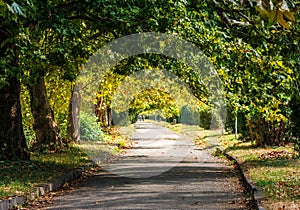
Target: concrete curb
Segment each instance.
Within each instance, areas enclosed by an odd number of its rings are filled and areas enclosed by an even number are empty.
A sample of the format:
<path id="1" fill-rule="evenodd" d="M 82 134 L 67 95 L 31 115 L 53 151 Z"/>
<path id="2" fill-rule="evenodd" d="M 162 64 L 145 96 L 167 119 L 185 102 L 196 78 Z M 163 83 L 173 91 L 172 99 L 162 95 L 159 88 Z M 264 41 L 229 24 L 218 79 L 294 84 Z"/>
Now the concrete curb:
<path id="1" fill-rule="evenodd" d="M 262 202 L 261 202 L 264 197 L 262 189 L 254 185 L 253 181 L 247 178 L 244 173 L 242 168 L 237 160 L 233 157 L 228 154 L 224 151 L 220 150 L 223 155 L 225 155 L 227 159 L 234 162 L 236 170 L 238 171 L 240 178 L 240 180 L 245 188 L 250 194 L 252 202 L 254 205 L 253 207 L 257 210 L 265 210 L 262 205 Z"/>
<path id="2" fill-rule="evenodd" d="M 42 184 L 36 187 L 35 187 L 34 191 L 26 195 L 22 196 L 16 196 L 8 199 L 2 200 L 0 200 L 0 210 L 6 210 L 13 209 L 17 206 L 24 205 L 27 201 L 31 201 L 50 192 L 55 191 L 66 183 L 76 179 L 80 177 L 82 174 L 84 170 L 88 170 L 91 166 L 96 165 L 92 162 L 82 167 L 76 168 L 62 175 L 53 181 L 49 183 Z"/>

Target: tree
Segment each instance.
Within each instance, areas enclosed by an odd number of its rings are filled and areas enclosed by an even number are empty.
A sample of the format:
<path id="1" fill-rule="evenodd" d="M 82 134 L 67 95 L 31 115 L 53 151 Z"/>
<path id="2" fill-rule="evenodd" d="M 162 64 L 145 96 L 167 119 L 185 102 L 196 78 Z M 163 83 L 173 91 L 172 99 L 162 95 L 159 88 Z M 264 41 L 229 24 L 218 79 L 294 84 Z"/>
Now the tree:
<path id="1" fill-rule="evenodd" d="M 0 129 L 0 160 L 6 159 L 13 160 L 19 159 L 28 160 L 30 156 L 27 147 L 22 124 L 22 119 L 20 103 L 20 82 L 18 76 L 20 72 L 19 49 L 20 40 L 19 35 L 23 30 L 22 25 L 20 25 L 20 21 L 24 18 L 24 14 L 19 5 L 15 3 L 11 5 L 7 4 L 0 0 L 0 38 L 1 42 L 0 55 L 0 97 L 1 95 L 0 104 L 0 114 L 2 123 Z"/>
<path id="2" fill-rule="evenodd" d="M 70 2 L 64 0 L 47 2 L 23 1 L 9 5 L 0 0 L 1 12 L 1 30 L 0 35 L 1 41 L 0 58 L 1 73 L 0 81 L 3 88 L 3 95 L 10 91 L 6 88 L 17 86 L 20 79 L 29 87 L 32 96 L 33 111 L 36 117 L 42 117 L 44 123 L 48 115 L 53 116 L 50 105 L 43 106 L 40 102 L 48 103 L 47 96 L 44 84 L 45 76 L 54 72 L 71 81 L 75 79 L 79 72 L 81 66 L 93 52 L 108 41 L 132 33 L 150 31 L 175 34 L 186 40 L 193 42 L 203 51 L 218 68 L 218 72 L 224 83 L 229 107 L 233 114 L 240 113 L 244 114 L 248 120 L 248 126 L 249 132 L 256 123 L 263 129 L 255 139 L 260 144 L 278 144 L 285 136 L 291 109 L 286 108 L 292 97 L 296 97 L 295 91 L 297 83 L 299 64 L 298 59 L 299 45 L 299 26 L 291 23 L 299 20 L 295 5 L 290 1 L 239 1 L 211 0 L 202 2 L 196 1 L 128 1 L 83 1 L 77 0 Z M 198 98 L 207 104 L 205 88 L 201 84 L 199 76 L 190 68 L 181 63 L 168 58 L 152 54 L 148 56 L 142 54 L 141 59 L 133 58 L 123 61 L 129 63 L 122 68 L 116 68 L 115 73 L 126 75 L 135 71 L 139 66 L 134 62 L 140 62 L 142 66 L 147 66 L 147 61 L 154 67 L 170 69 L 173 73 L 189 84 L 192 92 Z M 58 129 L 50 126 L 46 128 L 38 128 L 42 124 L 37 122 L 35 128 L 42 129 L 45 136 L 39 138 L 37 146 L 48 145 L 60 145 Z M 46 124 L 55 125 L 54 117 L 50 117 Z M 12 123 L 12 119 L 3 119 L 8 128 Z M 18 101 L 18 92 L 12 92 L 11 97 Z M 19 144 L 20 148 L 26 152 L 26 146 Z M 33 95 L 39 90 L 44 91 L 38 95 Z M 21 125 L 17 133 L 22 133 Z M 273 135 L 272 140 L 265 137 Z M 4 110 L 13 110 L 7 106 Z M 49 141 L 51 135 L 56 137 Z M 128 65 L 135 66 L 128 69 Z M 292 90 L 294 94 L 288 94 Z M 7 105 L 1 102 L 3 107 Z"/>
<path id="3" fill-rule="evenodd" d="M 161 116 L 165 118 L 174 118 L 179 116 L 179 109 L 175 99 L 170 96 L 170 94 L 161 89 L 155 88 L 151 88 L 153 89 L 147 89 L 142 91 L 137 95 L 133 99 L 130 104 L 130 115 L 135 116 L 137 116 L 141 114 L 145 114 L 155 110 L 159 110 Z"/>
<path id="4" fill-rule="evenodd" d="M 68 115 L 67 124 L 67 137 L 69 140 L 73 140 L 75 142 L 79 142 L 80 140 L 80 130 L 80 111 L 81 95 L 80 93 L 82 89 L 82 85 L 78 84 L 76 85 L 78 86 L 73 87 L 72 94 L 69 103 Z"/>
<path id="5" fill-rule="evenodd" d="M 34 127 L 36 137 L 36 141 L 32 148 L 34 150 L 42 150 L 40 151 L 50 150 L 52 151 L 61 150 L 63 145 L 61 139 L 58 126 L 54 119 L 54 114 L 49 104 L 45 83 L 43 78 L 40 78 L 35 84 L 30 86 L 31 105 L 32 115 L 33 113 L 34 122 L 33 129 Z"/>
<path id="6" fill-rule="evenodd" d="M 110 26 L 117 26 L 121 21 L 123 25 L 118 28 L 127 28 L 126 23 L 120 19 L 127 15 L 128 22 L 135 17 L 136 9 L 126 2 L 121 5 L 124 9 L 116 7 L 115 2 L 108 4 L 99 1 L 97 5 L 89 1 L 75 1 L 71 3 L 67 1 L 43 2 L 19 1 L 20 5 L 14 2 L 11 6 L 1 0 L 1 36 L 2 45 L 1 52 L 1 70 L 3 68 L 1 75 L 2 82 L 15 81 L 21 79 L 29 87 L 32 96 L 33 112 L 36 118 L 35 128 L 37 132 L 38 142 L 37 147 L 41 146 L 42 150 L 50 141 L 52 145 L 60 144 L 60 140 L 58 130 L 52 117 L 45 119 L 49 116 L 53 116 L 50 106 L 41 104 L 40 102 L 47 102 L 44 84 L 44 76 L 49 72 L 58 69 L 62 70 L 61 74 L 71 79 L 75 79 L 79 69 L 78 68 L 93 51 L 93 47 L 99 47 L 97 42 L 102 35 L 104 38 L 107 32 L 114 32 L 115 28 Z M 16 71 L 7 71 L 12 68 L 12 63 L 17 60 L 21 60 Z M 47 121 L 46 126 L 38 127 L 42 125 L 38 121 Z M 9 119 L 2 119 L 9 124 L 11 124 Z M 43 93 L 39 95 L 34 94 L 38 92 Z M 23 16 L 23 19 L 18 17 L 18 15 Z M 45 135 L 38 135 L 43 132 Z M 12 31 L 11 26 L 15 26 Z M 15 84 L 10 84 L 11 87 Z"/>
<path id="7" fill-rule="evenodd" d="M 298 11 L 293 1 L 253 1 L 210 1 L 220 18 L 221 22 L 227 30 L 231 40 L 235 40 L 236 45 L 231 47 L 227 47 L 228 52 L 224 51 L 225 59 L 220 59 L 223 67 L 220 71 L 221 76 L 229 80 L 226 84 L 233 112 L 243 113 L 247 119 L 246 121 L 251 139 L 259 145 L 277 145 L 290 139 L 290 116 L 291 111 L 289 105 L 294 94 L 297 89 L 296 85 L 297 63 L 299 52 L 299 47 L 294 44 L 299 42 Z M 227 57 L 231 57 L 232 62 L 226 62 Z M 225 66 L 230 66 L 230 71 L 226 70 Z"/>
<path id="8" fill-rule="evenodd" d="M 110 34 L 116 30 L 107 26 L 117 26 L 119 22 L 126 23 L 120 19 L 124 16 L 129 20 L 134 17 L 134 13 L 131 14 L 128 10 L 134 11 L 130 4 L 126 3 L 119 5 L 121 8 L 115 7 L 115 2 L 113 1 L 108 4 L 101 2 L 94 3 L 89 1 L 84 2 L 80 1 L 76 1 L 72 3 L 65 1 L 42 3 L 34 5 L 38 7 L 39 14 L 33 13 L 33 19 L 28 24 L 32 26 L 29 34 L 28 32 L 29 40 L 33 43 L 27 51 L 28 53 L 24 54 L 23 59 L 27 61 L 24 65 L 29 72 L 30 78 L 26 81 L 31 93 L 32 110 L 35 121 L 34 128 L 36 132 L 37 142 L 34 148 L 43 150 L 51 145 L 51 149 L 62 148 L 62 144 L 58 128 L 57 128 L 52 109 L 49 105 L 44 105 L 44 103 L 48 103 L 45 85 L 43 80 L 46 74 L 59 70 L 61 75 L 71 81 L 75 79 L 81 67 L 91 53 L 102 44 L 104 39 L 111 39 Z M 34 21 L 36 16 L 38 16 L 38 21 Z M 34 62 L 37 65 L 27 65 Z M 128 27 L 124 25 L 117 28 Z M 69 128 L 73 128 L 71 124 Z M 34 93 L 41 93 L 37 95 Z"/>
<path id="9" fill-rule="evenodd" d="M 1 98 L 0 103 L 0 115 L 3 122 L 0 127 L 0 146 L 1 150 L 0 159 L 16 160 L 17 159 L 28 160 L 30 156 L 29 155 L 28 149 L 26 144 L 26 140 L 24 135 L 22 123 L 22 116 L 20 110 L 21 110 L 19 97 L 20 91 L 20 82 L 15 78 L 11 78 L 9 81 L 9 85 L 4 85 L 1 90 L 0 95 Z"/>

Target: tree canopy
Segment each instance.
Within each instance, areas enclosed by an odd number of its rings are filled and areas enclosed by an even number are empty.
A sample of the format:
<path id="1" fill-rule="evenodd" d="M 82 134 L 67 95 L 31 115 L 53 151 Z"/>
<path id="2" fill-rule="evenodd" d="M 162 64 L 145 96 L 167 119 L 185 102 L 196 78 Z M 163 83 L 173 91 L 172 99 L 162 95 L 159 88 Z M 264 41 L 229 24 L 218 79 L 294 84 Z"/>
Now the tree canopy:
<path id="1" fill-rule="evenodd" d="M 299 29 L 299 2 L 288 0 L 244 0 L 240 1 L 214 0 L 199 1 L 195 0 L 161 1 L 120 1 L 88 0 L 84 1 L 74 0 L 42 1 L 28 0 L 10 1 L 0 0 L 0 71 L 1 113 L 4 117 L 0 135 L 1 159 L 28 158 L 21 116 L 20 95 L 21 88 L 20 82 L 28 88 L 31 96 L 31 108 L 34 118 L 33 126 L 38 140 L 38 129 L 47 130 L 43 139 L 55 132 L 58 137 L 60 133 L 67 133 L 58 130 L 66 122 L 69 110 L 61 110 L 51 102 L 57 96 L 46 88 L 51 89 L 67 84 L 69 91 L 57 95 L 69 100 L 74 83 L 84 64 L 92 54 L 107 43 L 117 38 L 134 33 L 155 32 L 171 34 L 194 44 L 202 51 L 215 66 L 223 85 L 226 98 L 229 120 L 231 116 L 243 115 L 245 127 L 243 134 L 260 145 L 267 144 L 271 145 L 292 140 L 299 143 L 299 108 L 300 103 L 299 78 L 300 60 Z M 166 69 L 177 76 L 188 85 L 192 93 L 197 99 L 200 106 L 207 105 L 207 93 L 200 78 L 191 67 L 175 59 L 153 54 L 129 57 L 117 64 L 108 76 L 96 79 L 102 80 L 97 97 L 97 104 L 109 112 L 111 99 L 117 86 L 130 75 L 141 69 L 154 68 Z M 145 110 L 169 107 L 176 113 L 170 94 L 158 88 L 146 89 L 130 102 L 137 110 Z M 52 118 L 47 120 L 48 128 L 39 127 L 41 118 L 50 114 Z M 140 98 L 149 99 L 148 108 Z M 50 104 L 39 108 L 42 100 Z M 14 118 L 4 113 L 17 113 Z M 59 125 L 50 127 L 55 124 L 55 116 Z M 104 95 L 106 102 L 100 100 Z M 35 95 L 38 91 L 42 90 L 41 94 Z M 9 143 L 15 147 L 8 148 Z M 49 79 L 56 76 L 57 80 Z M 55 112 L 51 114 L 53 107 Z M 7 133 L 9 127 L 11 132 Z"/>

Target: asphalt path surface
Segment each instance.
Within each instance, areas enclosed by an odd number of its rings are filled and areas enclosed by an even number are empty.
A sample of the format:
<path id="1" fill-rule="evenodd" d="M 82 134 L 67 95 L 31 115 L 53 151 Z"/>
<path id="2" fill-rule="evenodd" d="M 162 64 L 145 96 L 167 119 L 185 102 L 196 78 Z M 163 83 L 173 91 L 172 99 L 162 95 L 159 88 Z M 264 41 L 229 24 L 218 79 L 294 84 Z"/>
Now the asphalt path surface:
<path id="1" fill-rule="evenodd" d="M 240 184 L 231 167 L 226 165 L 224 161 L 211 156 L 209 151 L 203 150 L 193 145 L 190 139 L 182 138 L 170 130 L 150 123 L 138 122 L 136 125 L 136 131 L 132 136 L 134 143 L 134 147 L 115 160 L 110 162 L 101 164 L 101 170 L 82 182 L 72 191 L 54 197 L 53 204 L 47 206 L 45 209 L 219 209 L 246 209 L 244 202 L 245 198 L 241 189 Z"/>

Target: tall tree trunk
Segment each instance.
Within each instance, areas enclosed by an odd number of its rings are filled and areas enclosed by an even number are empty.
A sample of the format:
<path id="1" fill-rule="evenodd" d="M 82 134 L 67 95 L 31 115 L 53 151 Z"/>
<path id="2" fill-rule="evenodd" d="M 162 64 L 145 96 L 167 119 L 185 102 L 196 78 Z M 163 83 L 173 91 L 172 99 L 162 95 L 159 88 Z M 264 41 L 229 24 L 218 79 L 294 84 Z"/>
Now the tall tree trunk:
<path id="1" fill-rule="evenodd" d="M 97 104 L 95 106 L 95 113 L 97 117 L 99 122 L 100 122 L 100 126 L 103 128 L 107 128 L 108 127 L 107 110 L 107 105 L 105 105 L 104 101 L 104 97 L 102 96 L 99 98 L 97 98 Z"/>
<path id="2" fill-rule="evenodd" d="M 62 143 L 61 138 L 59 133 L 59 129 L 56 122 L 55 122 L 53 110 L 50 107 L 48 99 L 45 85 L 44 78 L 39 78 L 35 84 L 30 86 L 29 87 L 30 94 L 31 98 L 31 109 L 34 119 L 34 123 L 33 127 L 35 132 L 36 138 L 36 142 L 33 146 L 33 150 L 38 150 L 43 151 L 47 150 L 56 151 L 62 149 Z"/>
<path id="3" fill-rule="evenodd" d="M 0 129 L 0 160 L 15 160 L 20 159 L 25 160 L 29 160 L 30 156 L 28 150 L 22 124 L 22 120 L 20 100 L 20 81 L 15 78 L 11 78 L 8 85 L 6 85 L 0 89 L 0 114 L 1 118 Z"/>
<path id="4" fill-rule="evenodd" d="M 78 142 L 80 141 L 80 109 L 81 97 L 80 92 L 82 88 L 82 85 L 80 84 L 76 84 L 73 90 L 72 95 L 69 106 L 68 120 L 68 124 L 67 131 L 68 139 L 72 139 L 73 141 Z"/>

